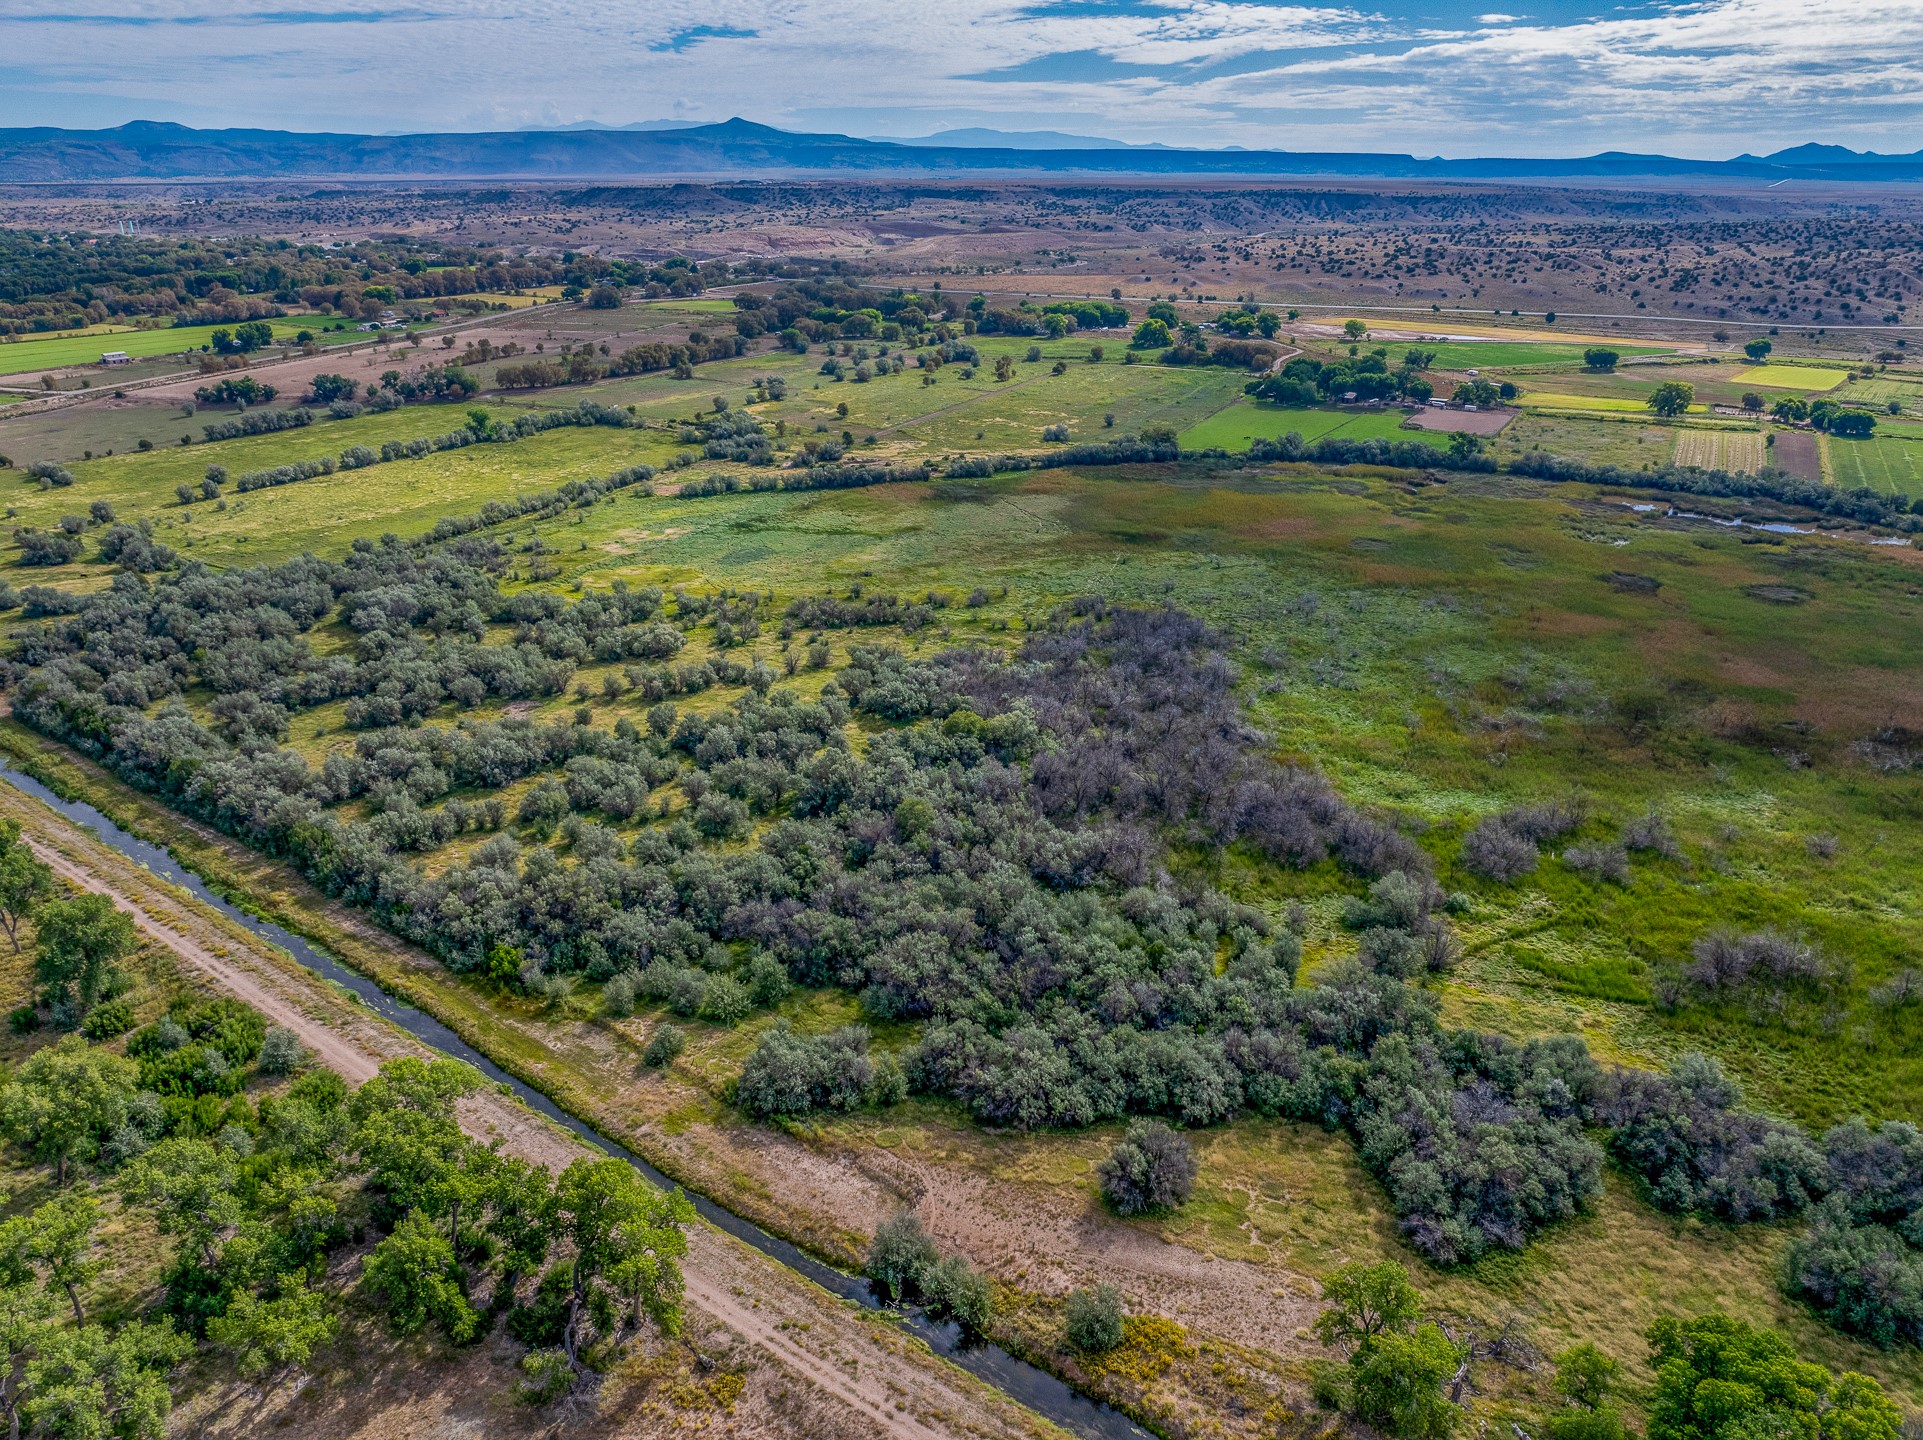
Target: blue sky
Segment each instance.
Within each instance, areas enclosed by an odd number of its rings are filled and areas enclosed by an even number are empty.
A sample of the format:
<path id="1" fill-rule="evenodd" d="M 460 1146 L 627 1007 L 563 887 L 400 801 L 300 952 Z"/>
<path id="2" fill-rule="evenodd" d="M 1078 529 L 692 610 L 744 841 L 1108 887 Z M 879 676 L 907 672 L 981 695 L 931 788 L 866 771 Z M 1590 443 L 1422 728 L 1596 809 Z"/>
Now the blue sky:
<path id="1" fill-rule="evenodd" d="M 789 128 L 907 136 L 957 126 L 1063 130 L 1172 144 L 1467 154 L 1569 155 L 1624 148 L 1712 158 L 1815 140 L 1905 153 L 1923 147 L 1923 0 L 1639 0 L 1611 7 L 1568 0 L 1484 0 L 1506 11 L 1441 0 L 1387 0 L 1380 4 L 1277 0 L 659 0 L 610 6 L 605 0 L 324 0 L 247 14 L 220 0 L 7 0 L 0 16 L 0 125 L 107 126 L 145 117 L 192 124 L 365 131 L 516 128 L 525 125 L 744 117 Z"/>

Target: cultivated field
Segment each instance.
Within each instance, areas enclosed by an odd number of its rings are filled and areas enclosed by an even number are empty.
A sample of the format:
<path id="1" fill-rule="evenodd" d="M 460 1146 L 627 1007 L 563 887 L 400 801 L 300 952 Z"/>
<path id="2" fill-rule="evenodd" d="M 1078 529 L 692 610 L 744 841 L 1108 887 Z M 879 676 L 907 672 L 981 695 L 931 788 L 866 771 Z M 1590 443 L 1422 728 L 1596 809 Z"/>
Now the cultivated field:
<path id="1" fill-rule="evenodd" d="M 0 374 L 10 375 L 85 365 L 100 368 L 102 376 L 113 377 L 113 368 L 97 366 L 104 351 L 118 350 L 138 359 L 205 351 L 215 328 L 234 329 L 230 323 L 225 328 L 207 325 L 119 331 L 108 335 L 86 334 L 43 339 L 27 338 L 0 343 Z M 269 320 L 277 340 L 290 340 L 303 331 L 310 332 L 317 343 L 329 344 L 369 338 L 355 332 L 354 325 L 334 318 Z"/>
<path id="2" fill-rule="evenodd" d="M 1763 468 L 1766 458 L 1766 437 L 1761 431 L 1713 430 L 1686 428 L 1678 431 L 1673 459 L 1675 464 L 1700 468 L 1755 473 Z"/>
<path id="3" fill-rule="evenodd" d="M 1323 409 L 1295 409 L 1239 401 L 1186 430 L 1179 437 L 1183 447 L 1197 449 L 1217 447 L 1236 452 L 1246 450 L 1251 439 L 1278 439 L 1293 431 L 1309 441 L 1335 435 L 1347 439 L 1384 439 L 1401 440 L 1430 438 L 1404 428 L 1405 414 L 1401 410 L 1382 411 Z"/>
<path id="4" fill-rule="evenodd" d="M 1866 486 L 1880 492 L 1910 496 L 1923 496 L 1923 440 L 1913 436 L 1884 435 L 1868 440 L 1853 440 L 1832 437 L 1828 442 L 1828 455 L 1835 484 L 1847 487 Z"/>
<path id="5" fill-rule="evenodd" d="M 1740 384 L 1770 388 L 1797 390 L 1810 393 L 1832 390 L 1849 378 L 1848 371 L 1813 366 L 1777 363 L 1772 363 L 1744 370 L 1733 377 Z"/>
<path id="6" fill-rule="evenodd" d="M 1820 481 L 1824 478 L 1822 457 L 1823 451 L 1816 434 L 1808 432 L 1779 431 L 1774 436 L 1774 442 L 1771 447 L 1771 457 L 1775 467 L 1803 479 Z"/>

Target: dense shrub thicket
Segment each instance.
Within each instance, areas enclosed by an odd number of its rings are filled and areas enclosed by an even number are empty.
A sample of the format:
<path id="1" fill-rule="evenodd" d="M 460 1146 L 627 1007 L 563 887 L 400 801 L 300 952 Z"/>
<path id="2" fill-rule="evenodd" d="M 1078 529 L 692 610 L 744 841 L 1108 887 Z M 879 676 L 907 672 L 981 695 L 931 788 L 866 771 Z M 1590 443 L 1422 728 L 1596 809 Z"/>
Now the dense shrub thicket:
<path id="1" fill-rule="evenodd" d="M 1083 603 L 1065 609 L 1015 654 L 954 650 L 923 661 L 864 644 L 814 702 L 775 688 L 765 667 L 741 667 L 750 690 L 724 710 L 685 714 L 667 700 L 612 729 L 506 720 L 407 728 L 445 703 L 559 693 L 579 662 L 626 661 L 634 689 L 681 680 L 661 667 L 694 619 L 746 628 L 756 606 L 618 588 L 571 604 L 535 591 L 504 599 L 493 581 L 500 555 L 476 542 L 427 549 L 362 543 L 337 567 L 316 561 L 218 576 L 194 567 L 151 588 L 125 579 L 24 639 L 17 713 L 189 811 L 279 856 L 461 969 L 503 970 L 530 985 L 577 973 L 727 1024 L 795 982 L 849 988 L 872 1019 L 923 1022 L 902 1067 L 869 1057 L 860 1031 L 822 1040 L 771 1032 L 742 1076 L 741 1103 L 767 1116 L 887 1099 L 904 1085 L 956 1098 L 987 1123 L 1076 1126 L 1130 1114 L 1209 1124 L 1247 1107 L 1350 1127 L 1417 1243 L 1441 1260 L 1466 1258 L 1580 1208 L 1595 1191 L 1599 1155 L 1580 1130 L 1596 1072 L 1579 1047 L 1519 1046 L 1442 1031 L 1426 998 L 1399 977 L 1444 962 L 1423 852 L 1395 829 L 1346 805 L 1320 776 L 1270 762 L 1241 718 L 1221 642 L 1192 616 Z M 1180 888 L 1164 871 L 1161 833 L 1249 846 L 1286 864 L 1336 863 L 1387 881 L 1370 901 L 1363 962 L 1298 990 L 1296 937 L 1219 895 Z M 360 737 L 315 768 L 276 743 L 293 711 L 343 697 Z M 407 859 L 464 832 L 504 827 L 506 806 L 448 796 L 545 776 L 518 806 L 522 839 L 502 833 L 430 876 Z M 914 607 L 856 595 L 799 601 L 783 626 L 899 618 Z M 316 657 L 304 633 L 335 614 L 360 637 L 352 656 Z M 681 818 L 625 839 L 610 823 L 651 818 L 669 781 L 692 802 Z M 843 733 L 856 714 L 891 723 L 857 757 Z M 196 682 L 217 692 L 205 725 L 173 698 Z M 744 836 L 759 815 L 774 821 L 749 849 L 717 853 L 704 842 Z M 364 799 L 366 818 L 344 819 L 333 807 Z M 515 627 L 506 644 L 480 638 L 503 621 Z"/>
<path id="2" fill-rule="evenodd" d="M 1889 1122 L 1875 1129 L 1857 1119 L 1829 1130 L 1822 1143 L 1832 1195 L 1815 1209 L 1809 1234 L 1792 1247 L 1786 1263 L 1790 1288 L 1843 1329 L 1886 1347 L 1896 1343 L 1923 1344 L 1923 1132 L 1907 1122 Z"/>
<path id="3" fill-rule="evenodd" d="M 898 1056 L 873 1054 L 861 1025 L 820 1037 L 770 1029 L 736 1088 L 742 1107 L 765 1118 L 890 1103 L 910 1088 L 954 1099 L 998 1127 L 1081 1126 L 1130 1115 L 1204 1126 L 1248 1110 L 1347 1129 L 1417 1247 L 1444 1264 L 1471 1259 L 1583 1210 L 1598 1193 L 1602 1156 L 1592 1126 L 1663 1207 L 1736 1221 L 1791 1216 L 1830 1195 L 1793 1263 L 1795 1287 L 1847 1326 L 1880 1338 L 1916 1335 L 1917 1143 L 1901 1128 L 1813 1143 L 1792 1127 L 1748 1113 L 1714 1065 L 1693 1056 L 1667 1075 L 1605 1074 L 1575 1037 L 1519 1044 L 1443 1027 L 1421 979 L 1457 958 L 1424 851 L 1391 826 L 1348 805 L 1315 773 L 1275 763 L 1242 716 L 1223 643 L 1193 616 L 1080 601 L 1059 610 L 1014 653 L 959 648 L 922 658 L 863 642 L 813 701 L 779 687 L 774 669 L 726 654 L 745 635 L 929 624 L 945 600 L 871 594 L 709 597 L 616 587 L 577 599 L 497 587 L 505 556 L 485 541 L 418 546 L 361 541 L 346 558 L 215 575 L 198 566 L 38 607 L 10 673 L 17 715 L 193 814 L 279 857 L 451 964 L 538 992 L 580 976 L 608 983 L 611 1006 L 646 1001 L 728 1025 L 801 984 L 850 990 L 870 1021 L 917 1023 L 916 1041 Z M 1331 861 L 1373 882 L 1343 917 L 1357 936 L 1356 955 L 1297 985 L 1298 938 L 1251 909 L 1169 877 L 1166 837 L 1212 846 L 1239 844 L 1289 866 Z M 506 718 L 421 726 L 445 705 L 562 694 L 583 663 L 603 664 L 602 690 L 647 702 L 611 728 Z M 1707 940 L 1695 960 L 1705 986 L 1738 972 L 1802 983 L 1822 962 L 1781 936 Z M 1484 823 L 1485 872 L 1517 868 L 1583 818 L 1570 806 L 1510 810 Z M 297 710 L 341 699 L 355 736 L 314 766 L 278 743 Z M 493 836 L 430 875 L 412 857 L 476 830 Z M 334 617 L 358 637 L 349 654 L 317 655 L 306 634 Z M 672 699 L 721 682 L 743 688 L 728 706 L 687 712 Z M 691 626 L 712 625 L 720 653 L 691 665 L 675 661 Z M 205 724 L 178 701 L 190 685 L 214 692 Z M 845 736 L 857 717 L 880 725 L 859 754 Z M 533 778 L 513 812 L 490 791 Z M 1674 841 L 1637 830 L 1642 849 Z"/>

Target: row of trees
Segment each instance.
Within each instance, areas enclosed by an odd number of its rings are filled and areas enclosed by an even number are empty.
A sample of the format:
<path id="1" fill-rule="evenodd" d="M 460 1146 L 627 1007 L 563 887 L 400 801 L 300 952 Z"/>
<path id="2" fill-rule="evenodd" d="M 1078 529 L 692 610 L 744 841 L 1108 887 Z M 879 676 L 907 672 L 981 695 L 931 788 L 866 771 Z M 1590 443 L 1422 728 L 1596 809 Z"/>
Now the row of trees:
<path id="1" fill-rule="evenodd" d="M 13 1426 L 56 1437 L 156 1440 L 167 1432 L 169 1371 L 202 1344 L 226 1354 L 245 1378 L 278 1377 L 305 1369 L 344 1325 L 336 1254 L 360 1248 L 359 1284 L 403 1334 L 431 1324 L 454 1343 L 472 1343 L 501 1321 L 526 1348 L 524 1398 L 547 1401 L 615 1358 L 624 1339 L 649 1322 L 671 1334 L 679 1325 L 687 1199 L 652 1188 L 623 1161 L 579 1159 L 557 1176 L 465 1138 L 454 1108 L 482 1082 L 470 1068 L 450 1061 L 395 1060 L 354 1093 L 329 1071 L 307 1071 L 284 1087 L 275 1081 L 304 1064 L 298 1041 L 235 1002 L 182 1003 L 132 1037 L 123 1056 L 72 1034 L 30 1056 L 0 1092 L 0 1129 L 35 1160 L 55 1166 L 55 1197 L 0 1226 L 0 1336 L 8 1348 L 0 1404 Z M 173 1242 L 155 1309 L 124 1324 L 103 1323 L 90 1314 L 89 1293 L 103 1272 L 101 1190 L 117 1191 L 126 1215 Z M 260 1077 L 252 1095 L 239 1084 L 244 1063 Z M 227 1069 L 214 1063 L 222 1054 L 248 1057 Z"/>
<path id="2" fill-rule="evenodd" d="M 1244 387 L 1254 397 L 1292 408 L 1309 406 L 1353 395 L 1358 400 L 1396 400 L 1427 401 L 1436 391 L 1424 373 L 1423 352 L 1411 351 L 1396 369 L 1390 370 L 1387 350 L 1379 348 L 1372 352 L 1325 363 L 1308 356 L 1296 356 L 1279 369 Z"/>

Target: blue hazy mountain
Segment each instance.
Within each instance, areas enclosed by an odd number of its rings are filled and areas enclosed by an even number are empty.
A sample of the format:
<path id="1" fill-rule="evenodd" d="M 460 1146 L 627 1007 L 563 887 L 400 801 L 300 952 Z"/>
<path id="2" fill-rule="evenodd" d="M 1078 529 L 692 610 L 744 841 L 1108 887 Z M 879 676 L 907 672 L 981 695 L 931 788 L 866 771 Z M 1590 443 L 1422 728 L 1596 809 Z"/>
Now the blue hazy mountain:
<path id="1" fill-rule="evenodd" d="M 34 182 L 209 178 L 436 178 L 619 179 L 853 175 L 905 177 L 974 176 L 1353 177 L 1529 180 L 1626 178 L 1893 181 L 1923 181 L 1923 154 L 1888 156 L 1817 144 L 1721 162 L 1615 152 L 1575 158 L 1494 157 L 1451 159 L 1368 152 L 1310 152 L 1137 146 L 1048 132 L 1003 136 L 973 131 L 902 142 L 794 132 L 736 118 L 716 124 L 655 123 L 645 128 L 578 128 L 492 132 L 366 135 L 247 129 L 196 129 L 169 122 L 136 122 L 97 131 L 45 127 L 0 129 L 0 182 Z"/>

